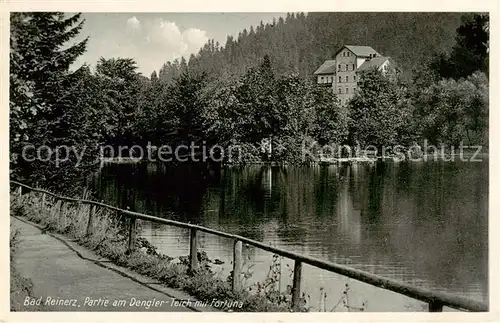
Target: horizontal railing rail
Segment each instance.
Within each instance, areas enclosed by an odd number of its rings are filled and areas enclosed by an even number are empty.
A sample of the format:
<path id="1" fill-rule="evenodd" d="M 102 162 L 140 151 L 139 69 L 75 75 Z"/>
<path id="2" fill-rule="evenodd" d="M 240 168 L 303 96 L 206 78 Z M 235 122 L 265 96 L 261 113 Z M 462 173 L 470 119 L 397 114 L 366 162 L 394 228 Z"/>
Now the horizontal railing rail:
<path id="1" fill-rule="evenodd" d="M 243 242 L 247 244 L 278 255 L 295 260 L 292 293 L 292 305 L 294 309 L 298 309 L 300 297 L 302 264 L 306 264 L 332 272 L 381 288 L 395 292 L 420 301 L 428 303 L 429 312 L 441 312 L 444 306 L 456 309 L 477 312 L 488 312 L 488 304 L 460 296 L 445 293 L 414 286 L 392 279 L 376 275 L 365 271 L 334 263 L 329 261 L 318 259 L 268 245 L 258 241 L 241 236 L 212 229 L 197 225 L 157 217 L 123 209 L 95 201 L 71 198 L 55 194 L 46 190 L 31 187 L 22 183 L 11 180 L 11 183 L 19 186 L 19 194 L 23 194 L 21 187 L 34 192 L 45 194 L 66 202 L 86 204 L 92 206 L 89 216 L 87 231 L 88 233 L 97 207 L 101 207 L 124 215 L 130 218 L 129 235 L 129 251 L 135 250 L 136 219 L 184 228 L 190 230 L 190 270 L 197 270 L 197 232 L 203 232 L 227 238 L 234 240 L 233 279 L 232 283 L 234 291 L 242 287 L 240 278 L 242 259 L 241 255 Z"/>

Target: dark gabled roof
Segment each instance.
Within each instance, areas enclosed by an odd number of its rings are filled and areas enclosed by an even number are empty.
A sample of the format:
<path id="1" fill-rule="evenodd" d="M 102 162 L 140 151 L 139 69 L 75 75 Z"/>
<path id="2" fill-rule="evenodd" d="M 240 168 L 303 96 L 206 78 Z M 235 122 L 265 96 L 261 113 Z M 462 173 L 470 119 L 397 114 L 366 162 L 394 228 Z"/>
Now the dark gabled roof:
<path id="1" fill-rule="evenodd" d="M 372 68 L 377 68 L 377 69 L 388 60 L 391 60 L 391 64 L 392 63 L 392 59 L 390 57 L 386 57 L 379 56 L 372 58 L 363 62 L 363 63 L 358 69 L 358 71 L 364 71 L 368 70 Z"/>
<path id="2" fill-rule="evenodd" d="M 343 45 L 335 54 L 335 56 L 342 50 L 345 48 L 349 49 L 355 55 L 359 57 L 369 57 L 374 54 L 377 56 L 382 56 L 377 52 L 370 46 L 366 46 L 348 45 Z"/>
<path id="3" fill-rule="evenodd" d="M 322 74 L 335 74 L 336 69 L 335 68 L 335 60 L 326 60 L 314 73 L 315 75 Z"/>

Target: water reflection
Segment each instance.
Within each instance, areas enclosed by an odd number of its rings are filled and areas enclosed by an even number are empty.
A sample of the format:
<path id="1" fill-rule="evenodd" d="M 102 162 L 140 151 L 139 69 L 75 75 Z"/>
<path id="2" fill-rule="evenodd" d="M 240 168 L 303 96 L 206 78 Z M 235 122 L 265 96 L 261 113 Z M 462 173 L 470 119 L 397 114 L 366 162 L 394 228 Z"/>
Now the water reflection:
<path id="1" fill-rule="evenodd" d="M 92 185 L 101 199 L 142 212 L 189 222 L 244 236 L 298 252 L 363 269 L 381 275 L 437 290 L 442 290 L 486 301 L 488 293 L 487 267 L 488 175 L 488 163 L 451 163 L 427 162 L 414 163 L 313 167 L 276 167 L 254 166 L 210 171 L 192 166 L 167 167 L 159 164 L 109 165 L 93 178 Z M 165 253 L 173 256 L 186 254 L 189 238 L 188 231 L 152 224 L 144 224 L 143 235 L 148 238 Z M 227 261 L 224 270 L 229 273 L 232 254 L 232 241 L 207 235 L 199 240 L 209 255 Z M 304 278 L 310 290 L 319 290 L 318 284 L 336 286 L 343 279 L 312 268 Z M 250 262 L 256 263 L 256 279 L 264 277 L 271 258 L 266 253 L 252 248 L 246 251 Z M 364 295 L 371 294 L 362 288 Z"/>

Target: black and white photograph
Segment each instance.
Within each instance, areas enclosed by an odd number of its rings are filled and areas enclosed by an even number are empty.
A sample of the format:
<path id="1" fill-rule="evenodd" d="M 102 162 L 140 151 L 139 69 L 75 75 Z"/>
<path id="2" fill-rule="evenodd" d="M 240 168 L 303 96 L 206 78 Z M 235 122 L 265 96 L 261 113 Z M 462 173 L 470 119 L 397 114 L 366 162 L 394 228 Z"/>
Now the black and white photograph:
<path id="1" fill-rule="evenodd" d="M 149 12 L 11 11 L 4 17 L 9 20 L 8 143 L 10 202 L 10 312 L 200 312 L 223 313 L 248 312 L 310 313 L 329 312 L 491 312 L 489 220 L 490 184 L 490 12 L 483 11 L 363 11 L 217 12 Z"/>

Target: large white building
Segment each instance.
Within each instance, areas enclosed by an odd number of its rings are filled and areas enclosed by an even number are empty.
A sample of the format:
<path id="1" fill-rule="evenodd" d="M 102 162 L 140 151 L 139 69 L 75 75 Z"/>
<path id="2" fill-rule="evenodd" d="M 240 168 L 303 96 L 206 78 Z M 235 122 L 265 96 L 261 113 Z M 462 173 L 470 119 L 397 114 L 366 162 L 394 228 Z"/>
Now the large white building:
<path id="1" fill-rule="evenodd" d="M 385 57 L 381 55 L 370 46 L 361 46 L 345 45 L 335 53 L 335 60 L 326 60 L 314 73 L 317 77 L 317 83 L 331 85 L 333 90 L 337 95 L 341 104 L 347 103 L 356 93 L 359 79 L 359 73 L 373 68 L 381 71 L 385 74 L 390 71 L 395 71 L 397 68 L 393 60 L 389 57 Z"/>

